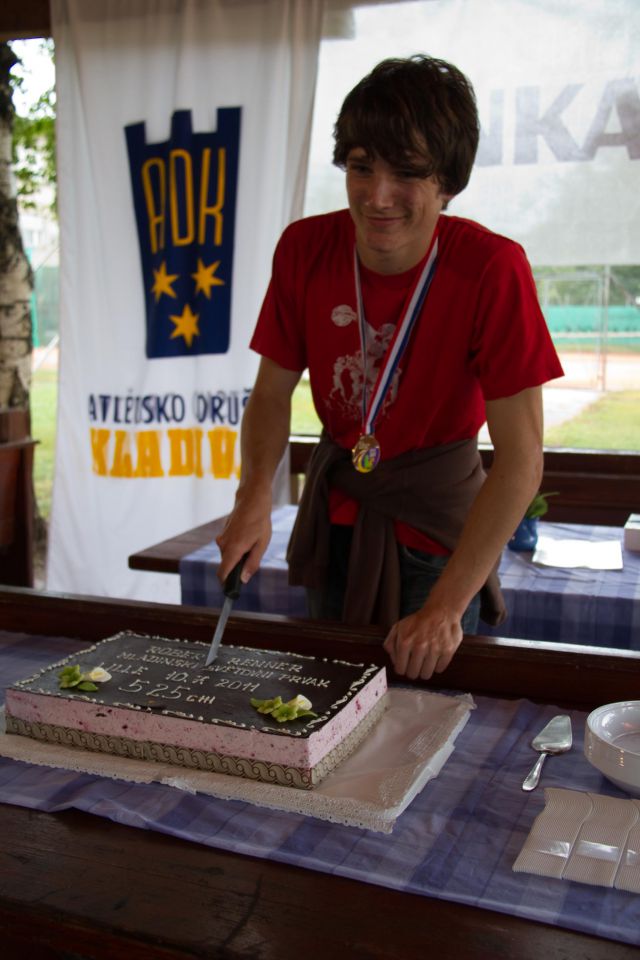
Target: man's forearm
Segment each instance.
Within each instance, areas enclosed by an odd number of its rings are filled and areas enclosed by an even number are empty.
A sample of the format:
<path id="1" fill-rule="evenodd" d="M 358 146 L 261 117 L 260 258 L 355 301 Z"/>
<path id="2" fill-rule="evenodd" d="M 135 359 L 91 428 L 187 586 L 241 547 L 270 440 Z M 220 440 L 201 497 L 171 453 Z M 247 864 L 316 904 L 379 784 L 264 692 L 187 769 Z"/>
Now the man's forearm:
<path id="1" fill-rule="evenodd" d="M 271 537 L 272 484 L 275 472 L 286 448 L 290 430 L 291 396 L 300 375 L 263 358 L 255 385 L 244 412 L 241 433 L 241 478 L 236 494 L 235 505 L 222 533 L 217 539 L 222 556 L 217 575 L 223 580 L 240 558 L 247 553 L 242 575 L 243 583 L 247 581 L 257 568 Z"/>
<path id="2" fill-rule="evenodd" d="M 542 450 L 537 455 L 533 450 L 525 461 L 505 462 L 496 456 L 486 481 L 473 502 L 458 543 L 442 575 L 430 595 L 432 603 L 438 602 L 453 610 L 461 617 L 472 599 L 484 585 L 502 550 L 526 512 L 528 506 L 538 489 L 542 474 Z"/>
<path id="3" fill-rule="evenodd" d="M 285 451 L 289 439 L 291 418 L 291 397 L 300 376 L 297 372 L 286 370 L 263 357 L 254 388 L 244 411 L 241 432 L 241 476 L 236 498 L 236 502 L 242 502 L 247 498 L 268 500 L 271 505 L 271 487 L 275 473 Z"/>
<path id="4" fill-rule="evenodd" d="M 272 401 L 252 395 L 244 411 L 241 433 L 241 474 L 236 499 L 241 501 L 250 491 L 253 496 L 271 496 L 271 487 L 275 473 L 285 451 L 289 438 L 291 401 Z"/>
<path id="5" fill-rule="evenodd" d="M 527 507 L 538 490 L 542 475 L 543 463 L 542 437 L 543 433 L 542 400 L 541 388 L 526 389 L 515 396 L 487 403 L 487 421 L 494 446 L 493 462 L 486 481 L 471 507 L 456 549 L 431 595 L 431 603 L 442 605 L 461 617 L 469 603 L 485 583 L 504 546 L 525 514 Z"/>

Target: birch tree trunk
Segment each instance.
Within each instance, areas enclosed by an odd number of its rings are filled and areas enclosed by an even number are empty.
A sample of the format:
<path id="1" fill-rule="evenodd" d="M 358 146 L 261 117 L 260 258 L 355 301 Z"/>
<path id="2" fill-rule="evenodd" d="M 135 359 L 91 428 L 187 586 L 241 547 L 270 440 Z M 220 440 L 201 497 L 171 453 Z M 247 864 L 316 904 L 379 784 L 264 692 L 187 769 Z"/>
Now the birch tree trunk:
<path id="1" fill-rule="evenodd" d="M 0 408 L 15 408 L 28 410 L 30 393 L 32 334 L 30 301 L 33 287 L 33 274 L 23 247 L 19 226 L 17 202 L 12 171 L 12 130 L 14 111 L 8 74 L 17 59 L 7 43 L 0 43 Z"/>

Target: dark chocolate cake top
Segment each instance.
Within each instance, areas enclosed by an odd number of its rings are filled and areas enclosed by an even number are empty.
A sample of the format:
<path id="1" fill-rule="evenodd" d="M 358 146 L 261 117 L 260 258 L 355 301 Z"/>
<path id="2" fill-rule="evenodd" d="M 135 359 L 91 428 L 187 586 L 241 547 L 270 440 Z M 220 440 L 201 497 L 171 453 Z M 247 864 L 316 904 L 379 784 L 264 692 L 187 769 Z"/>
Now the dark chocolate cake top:
<path id="1" fill-rule="evenodd" d="M 122 632 L 45 668 L 35 675 L 13 685 L 13 689 L 115 707 L 139 710 L 209 723 L 257 729 L 286 736 L 307 737 L 322 727 L 341 709 L 383 668 L 288 653 L 227 645 L 221 646 L 216 660 L 209 666 L 204 666 L 209 644 L 191 641 L 167 639 Z M 251 705 L 251 699 L 271 699 L 279 696 L 285 702 L 300 694 L 308 698 L 317 717 L 306 717 L 280 724 L 270 716 L 261 714 Z M 112 677 L 94 692 L 60 688 L 58 676 L 62 668 L 77 664 L 83 673 L 102 666 Z"/>

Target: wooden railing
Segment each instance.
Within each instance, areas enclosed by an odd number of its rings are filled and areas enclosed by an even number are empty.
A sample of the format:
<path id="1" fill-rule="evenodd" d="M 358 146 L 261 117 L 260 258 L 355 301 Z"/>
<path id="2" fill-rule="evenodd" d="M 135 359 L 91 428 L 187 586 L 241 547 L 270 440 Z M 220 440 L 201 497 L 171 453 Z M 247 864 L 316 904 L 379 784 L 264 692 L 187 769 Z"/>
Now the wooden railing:
<path id="1" fill-rule="evenodd" d="M 29 435 L 29 415 L 27 410 L 0 410 L 0 584 L 33 587 L 34 517 L 33 482 L 33 455 L 35 442 Z"/>
<path id="2" fill-rule="evenodd" d="M 621 452 L 579 451 L 547 449 L 545 453 L 544 472 L 540 489 L 545 492 L 558 492 L 549 502 L 550 508 L 546 518 L 550 521 L 622 526 L 630 514 L 640 512 L 640 454 Z M 290 450 L 291 495 L 292 502 L 298 501 L 307 464 L 317 437 L 291 437 Z M 493 455 L 492 447 L 482 447 L 481 452 L 485 468 L 490 468 Z"/>

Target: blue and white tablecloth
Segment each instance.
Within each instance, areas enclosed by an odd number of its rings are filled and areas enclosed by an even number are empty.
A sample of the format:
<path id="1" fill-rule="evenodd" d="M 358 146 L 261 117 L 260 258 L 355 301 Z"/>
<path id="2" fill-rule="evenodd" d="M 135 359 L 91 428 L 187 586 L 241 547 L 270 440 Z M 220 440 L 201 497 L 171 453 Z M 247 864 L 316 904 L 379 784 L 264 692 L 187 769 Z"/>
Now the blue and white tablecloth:
<path id="1" fill-rule="evenodd" d="M 503 626 L 493 629 L 483 627 L 482 633 L 490 635 L 627 649 L 640 650 L 640 553 L 624 550 L 622 528 L 540 522 L 539 535 L 554 540 L 617 541 L 621 544 L 623 563 L 622 570 L 596 570 L 585 568 L 562 568 L 533 564 L 530 553 L 520 553 L 505 549 L 500 564 L 500 578 L 509 610 L 509 618 Z"/>
<path id="2" fill-rule="evenodd" d="M 532 564 L 531 553 L 517 553 L 505 548 L 500 562 L 500 576 L 509 614 L 507 622 L 494 630 L 481 623 L 481 632 L 487 635 L 640 650 L 640 555 L 623 549 L 623 570 L 566 569 Z M 293 505 L 279 508 L 272 514 L 273 536 L 259 570 L 242 591 L 233 609 L 305 617 L 307 612 L 304 588 L 288 586 L 286 551 L 297 508 Z M 220 554 L 215 543 L 211 543 L 186 556 L 180 563 L 182 603 L 220 608 L 223 601 L 222 589 L 216 575 Z M 615 540 L 622 542 L 623 530 L 615 527 L 541 523 L 539 527 L 540 535 L 554 539 Z"/>
<path id="3" fill-rule="evenodd" d="M 518 701 L 475 698 L 477 707 L 456 740 L 455 750 L 438 776 L 429 783 L 397 821 L 392 836 L 294 814 L 257 808 L 243 801 L 218 799 L 157 783 L 136 784 L 0 759 L 0 801 L 49 812 L 77 809 L 130 826 L 153 830 L 227 851 L 277 861 L 403 891 L 489 909 L 640 946 L 640 897 L 627 892 L 514 872 L 512 868 L 535 819 L 544 807 L 543 786 L 568 787 L 613 796 L 625 796 L 587 763 L 582 754 L 585 713 L 571 712 L 574 736 L 572 752 L 547 759 L 540 788 L 528 794 L 520 786 L 535 757 L 529 740 L 559 708 Z M 75 641 L 0 632 L 0 689 L 79 648 Z"/>
<path id="4" fill-rule="evenodd" d="M 297 505 L 288 505 L 275 509 L 272 514 L 272 538 L 259 569 L 247 585 L 242 587 L 239 597 L 234 603 L 234 611 L 280 614 L 295 617 L 307 617 L 306 593 L 303 587 L 289 587 L 286 555 L 288 543 L 297 512 Z M 214 541 L 185 556 L 180 562 L 181 598 L 183 604 L 220 608 L 224 600 L 221 585 L 216 574 L 221 552 Z"/>

